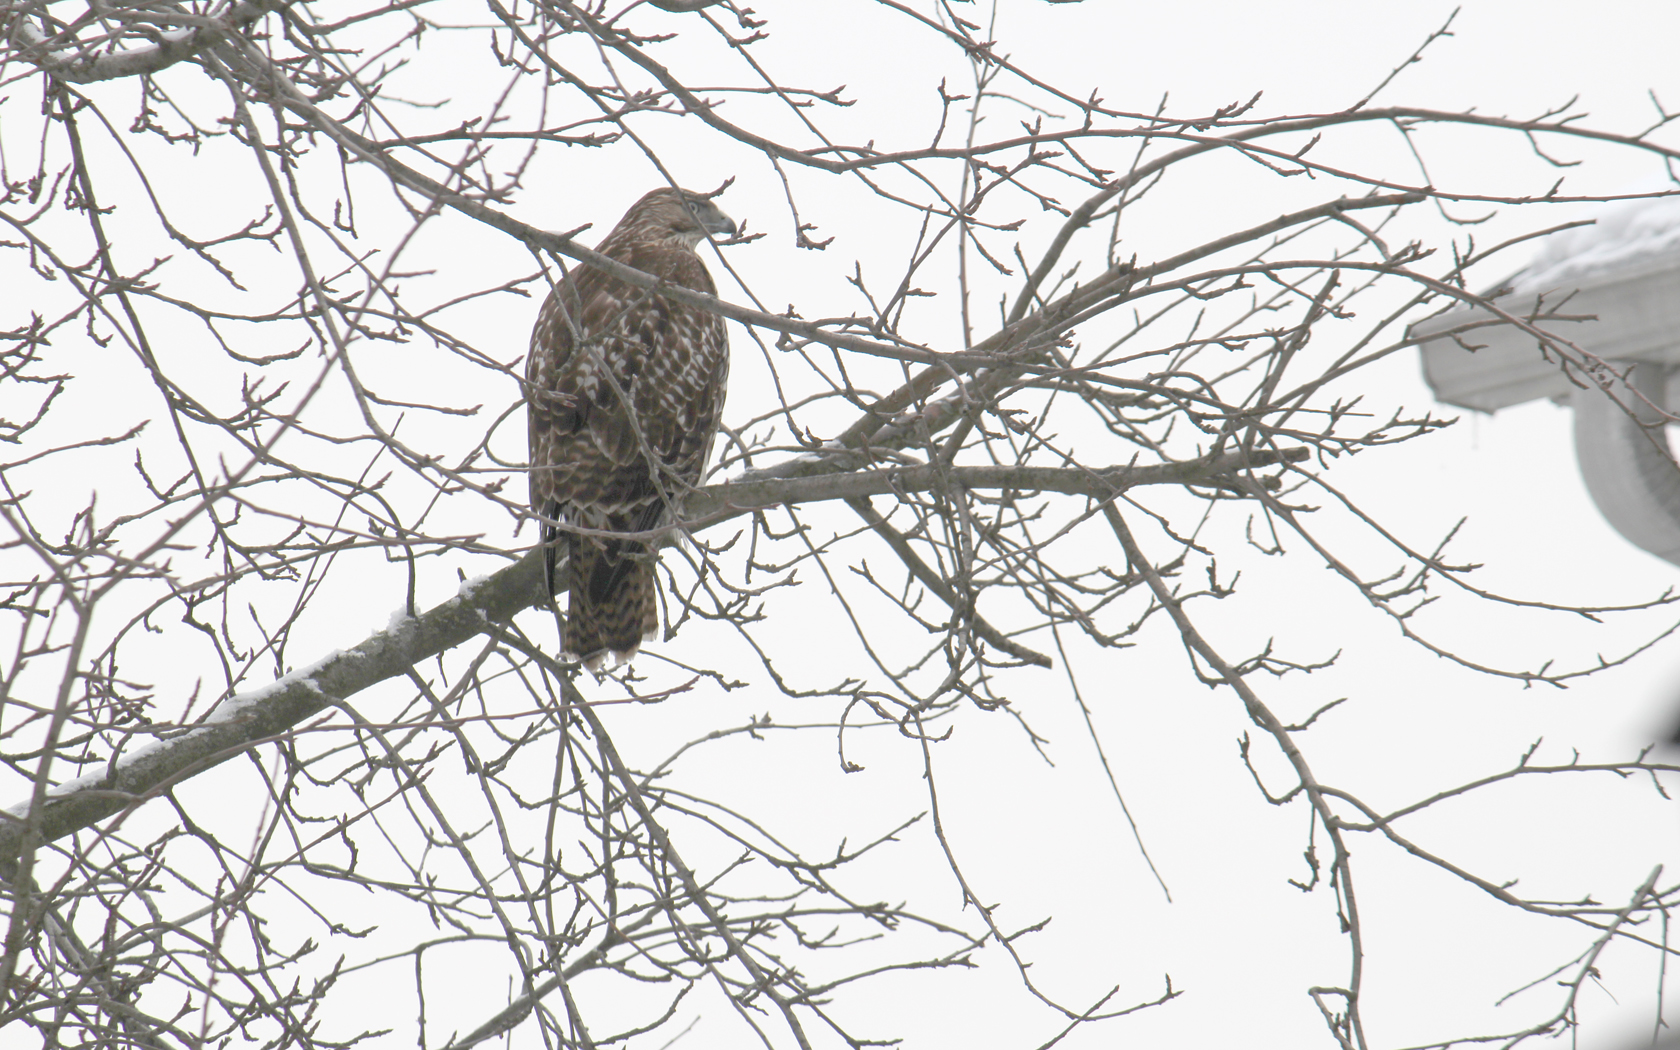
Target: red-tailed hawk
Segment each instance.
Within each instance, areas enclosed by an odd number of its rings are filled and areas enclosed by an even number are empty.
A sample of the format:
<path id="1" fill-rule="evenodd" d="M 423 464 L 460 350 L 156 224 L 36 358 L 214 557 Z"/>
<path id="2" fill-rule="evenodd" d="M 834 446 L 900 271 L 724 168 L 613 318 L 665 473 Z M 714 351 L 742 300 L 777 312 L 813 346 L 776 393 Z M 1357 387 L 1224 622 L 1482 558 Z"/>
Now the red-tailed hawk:
<path id="1" fill-rule="evenodd" d="M 659 629 L 655 557 L 646 543 L 572 531 L 638 533 L 668 525 L 687 491 L 697 484 L 709 458 L 725 397 L 728 367 L 727 335 L 722 317 L 672 301 L 580 265 L 562 279 L 541 308 L 533 333 L 527 367 L 531 506 L 539 521 L 550 597 L 571 591 L 561 650 L 597 670 L 609 654 L 620 663 Z M 666 282 L 715 296 L 715 284 L 694 249 L 709 234 L 735 233 L 735 223 L 707 199 L 668 187 L 650 192 L 633 205 L 596 250 Z"/>

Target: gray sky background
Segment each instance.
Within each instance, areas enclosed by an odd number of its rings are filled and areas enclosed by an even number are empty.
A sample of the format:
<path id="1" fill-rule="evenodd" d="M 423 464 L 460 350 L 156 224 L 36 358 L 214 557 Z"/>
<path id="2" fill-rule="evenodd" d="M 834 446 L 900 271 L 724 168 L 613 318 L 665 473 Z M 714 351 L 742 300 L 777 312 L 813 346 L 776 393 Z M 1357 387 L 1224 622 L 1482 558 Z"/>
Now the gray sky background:
<path id="1" fill-rule="evenodd" d="M 1024 944 L 1036 979 L 1065 1002 L 1092 1002 L 1118 983 L 1117 1004 L 1153 998 L 1169 973 L 1180 1001 L 1071 1035 L 1064 1047 L 1330 1046 L 1307 987 L 1345 981 L 1347 950 L 1325 888 L 1305 896 L 1287 881 L 1305 879 L 1306 807 L 1266 805 L 1238 757 L 1236 740 L 1251 728 L 1234 696 L 1196 684 L 1175 634 L 1157 622 L 1128 650 L 1097 652 L 1074 640 L 1085 698 L 1139 832 L 1174 897 L 1165 901 L 1114 800 L 1060 666 L 1010 698 L 1050 742 L 1044 762 L 1008 717 L 965 716 L 934 755 L 945 826 L 965 871 L 1008 929 L 1055 917 Z M 1260 684 L 1285 719 L 1347 696 L 1308 736 L 1317 772 L 1383 809 L 1508 768 L 1539 738 L 1536 762 L 1626 759 L 1666 729 L 1680 701 L 1680 643 L 1664 642 L 1637 661 L 1561 690 L 1472 675 L 1406 642 L 1307 554 L 1240 559 L 1242 600 L 1195 609 L 1196 621 L 1226 655 L 1248 654 L 1273 636 L 1296 658 L 1343 656 L 1333 670 Z M 1645 600 L 1680 581 L 1676 568 L 1632 547 L 1598 517 L 1575 471 L 1568 410 L 1538 402 L 1482 418 L 1433 405 L 1412 351 L 1361 370 L 1348 385 L 1380 415 L 1400 406 L 1463 417 L 1443 433 L 1339 463 L 1328 478 L 1410 543 L 1429 548 L 1464 516 L 1452 559 L 1487 563 L 1473 581 L 1512 596 L 1604 605 Z M 1230 2 L 1163 4 L 1002 0 L 996 29 L 1016 62 L 1130 111 L 1206 112 L 1264 91 L 1256 114 L 1301 114 L 1337 110 L 1361 98 L 1453 13 L 1447 3 Z M 1366 1024 L 1376 1046 L 1407 1047 L 1455 1034 L 1521 1028 L 1556 998 L 1549 983 L 1499 1007 L 1497 999 L 1567 961 L 1592 941 L 1585 929 L 1516 915 L 1478 891 L 1364 836 L 1354 839 L 1367 933 Z M 1452 27 L 1376 103 L 1532 116 L 1569 102 L 1596 127 L 1632 132 L 1655 120 L 1649 92 L 1680 108 L 1680 4 L 1467 1 Z M 1603 777 L 1538 778 L 1442 805 L 1405 825 L 1414 838 L 1534 897 L 1631 894 L 1656 864 L 1680 861 L 1680 818 L 1649 786 Z M 879 203 L 793 172 L 803 219 L 836 240 L 824 253 L 795 251 L 781 184 L 767 164 L 748 166 L 682 125 L 649 132 L 678 178 L 697 190 L 738 179 L 720 204 L 766 239 L 723 252 L 746 290 L 707 254 L 724 298 L 834 317 L 857 309 L 846 275 L 901 272 L 909 232 L 879 225 Z M 920 751 L 892 734 L 860 734 L 847 752 L 865 771 L 841 774 L 830 735 L 712 744 L 684 761 L 683 774 L 822 854 L 840 833 L 880 833 L 927 805 Z M 937 118 L 936 83 L 961 91 L 966 68 L 951 55 L 930 55 L 841 3 L 759 0 L 779 46 L 797 43 L 803 85 L 846 86 L 859 105 L 821 118 L 847 141 L 926 142 Z M 833 1008 L 864 1032 L 902 1034 L 907 1047 L 1038 1047 L 1061 1026 L 1026 997 L 1009 962 L 991 949 L 979 973 L 898 976 L 850 991 Z M 1475 659 L 1522 666 L 1617 656 L 1662 629 L 1664 613 L 1598 625 L 1450 598 L 1418 617 L 1420 628 Z M 1204 242 L 1246 217 L 1322 201 L 1331 190 L 1306 178 L 1258 180 L 1229 160 L 1154 192 L 1124 224 L 1125 247 L 1146 260 Z M 596 152 L 542 150 L 512 213 L 550 229 L 595 223 L 594 240 L 659 177 L 628 148 Z M 807 717 L 797 704 L 761 687 L 605 712 L 629 762 L 649 765 L 696 734 L 768 710 L 782 723 Z M 1583 1050 L 1616 1050 L 1653 1030 L 1656 957 L 1612 944 L 1581 1002 Z M 1542 195 L 1556 177 L 1518 137 L 1443 133 L 1431 140 L 1430 173 L 1438 187 Z M 310 659 L 384 627 L 400 592 L 400 572 L 376 568 L 295 630 L 289 654 Z M 953 913 L 962 898 L 925 830 L 859 867 L 856 897 L 919 900 Z M 416 236 L 402 262 L 472 266 L 479 285 L 532 268 L 503 238 L 446 216 Z M 806 578 L 809 610 L 782 599 L 779 645 L 814 678 L 857 659 L 817 580 Z M 1570 143 L 1572 191 L 1607 193 L 1656 184 L 1661 167 Z M 1418 213 L 1404 233 L 1489 241 L 1590 214 L 1584 205 L 1503 211 L 1472 231 Z M 454 312 L 504 362 L 522 353 L 537 304 L 500 301 Z M 1377 128 L 1338 136 L 1317 156 L 1418 178 L 1396 136 Z M 758 415 L 772 395 L 758 348 L 736 327 L 730 418 Z M 700 1018 L 679 1048 L 747 1046 L 748 1034 L 719 1002 L 685 1003 Z M 475 1026 L 505 989 L 490 968 L 458 967 L 460 1025 Z M 514 546 L 511 516 L 456 500 L 433 521 Z M 741 644 L 696 622 L 666 648 L 676 658 L 751 661 Z M 201 194 L 204 221 L 213 226 L 224 168 L 181 165 L 172 192 Z M 931 345 L 954 346 L 958 332 L 947 300 L 918 306 L 910 329 Z M 369 352 L 368 376 L 425 394 L 448 382 Z M 67 506 L 97 487 L 131 485 L 125 454 L 66 488 Z M 1398 560 L 1330 522 L 1367 574 Z M 455 592 L 455 574 L 432 563 L 420 593 L 426 607 Z M 406 87 L 465 98 L 499 85 L 429 83 L 418 65 Z M 1276 789 L 1290 783 L 1280 758 L 1257 741 L 1254 764 Z M 124 390 L 78 391 L 84 411 L 119 413 Z M 512 403 L 515 386 L 447 392 L 468 402 Z M 1207 539 L 1241 547 L 1243 517 L 1213 521 Z M 508 457 L 523 457 L 523 425 L 516 416 L 496 436 Z M 1029 258 L 1058 222 L 1048 215 L 1021 232 Z M 496 561 L 460 559 L 466 573 L 491 571 Z M 999 107 L 995 126 L 1012 129 L 1020 115 Z M 196 668 L 161 668 L 190 687 Z M 226 789 L 230 819 L 249 796 Z M 957 6 L 982 22 L 985 4 Z"/>

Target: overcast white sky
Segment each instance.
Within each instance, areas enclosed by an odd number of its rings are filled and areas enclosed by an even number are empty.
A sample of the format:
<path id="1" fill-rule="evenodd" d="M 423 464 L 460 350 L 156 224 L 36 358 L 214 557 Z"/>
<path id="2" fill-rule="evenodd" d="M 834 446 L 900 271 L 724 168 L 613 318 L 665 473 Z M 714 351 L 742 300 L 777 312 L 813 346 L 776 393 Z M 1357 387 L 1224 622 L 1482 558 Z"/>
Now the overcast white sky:
<path id="1" fill-rule="evenodd" d="M 1305 808 L 1266 806 L 1237 757 L 1236 739 L 1249 727 L 1235 698 L 1194 683 L 1177 640 L 1158 623 L 1134 650 L 1100 655 L 1087 697 L 1122 791 L 1175 900 L 1167 904 L 1132 842 L 1062 678 L 1047 674 L 1041 693 L 1013 697 L 1049 739 L 1054 768 L 1039 760 L 1007 718 L 968 717 L 936 755 L 947 830 L 969 874 L 1009 928 L 1056 916 L 1030 943 L 1035 976 L 1067 1001 L 1090 1001 L 1118 982 L 1128 1003 L 1155 995 L 1166 972 L 1187 994 L 1175 1004 L 1071 1035 L 1065 1047 L 1329 1046 L 1307 987 L 1345 981 L 1346 946 L 1325 891 L 1303 896 L 1286 881 L 1304 878 Z M 1343 651 L 1337 669 L 1267 687 L 1286 716 L 1349 696 L 1311 735 L 1319 775 L 1386 807 L 1507 768 L 1539 737 L 1538 761 L 1629 759 L 1680 708 L 1680 645 L 1667 641 L 1635 663 L 1558 691 L 1469 675 L 1412 646 L 1307 558 L 1242 563 L 1246 599 L 1229 614 L 1214 606 L 1198 614 L 1216 646 L 1243 653 L 1277 633 L 1303 656 Z M 1189 4 L 1005 0 L 997 24 L 1017 62 L 1127 110 L 1148 111 L 1168 92 L 1175 112 L 1208 111 L 1263 90 L 1260 113 L 1334 111 L 1361 97 L 1453 12 L 1446 2 L 1208 2 Z M 1628 545 L 1595 512 L 1575 470 L 1567 409 L 1539 402 L 1461 423 L 1435 436 L 1338 465 L 1331 478 L 1414 544 L 1429 545 L 1465 515 L 1457 558 L 1488 563 L 1475 582 L 1520 597 L 1603 604 L 1638 601 L 1680 581 L 1680 570 Z M 1653 121 L 1649 91 L 1680 108 L 1680 3 L 1469 2 L 1443 40 L 1381 97 L 1386 103 L 1531 116 L 1570 100 L 1597 126 L 1629 132 Z M 1515 1028 L 1537 1011 L 1496 998 L 1564 962 L 1591 941 L 1582 930 L 1532 921 L 1376 842 L 1356 839 L 1368 933 L 1367 1030 L 1380 1047 L 1405 1047 L 1454 1033 Z M 1680 818 L 1647 786 L 1602 777 L 1504 787 L 1416 819 L 1407 830 L 1493 879 L 1524 873 L 1523 892 L 1561 899 L 1632 892 L 1656 864 L 1680 861 Z M 830 738 L 770 748 L 744 739 L 714 746 L 687 762 L 684 775 L 751 802 L 756 814 L 826 850 L 835 825 L 881 830 L 922 806 L 921 756 L 895 740 L 860 738 L 851 777 L 835 769 Z M 722 205 L 771 237 L 725 256 L 770 310 L 792 301 L 842 316 L 854 261 L 890 267 L 897 258 L 848 199 L 808 192 L 800 205 L 834 243 L 824 254 L 792 252 L 775 174 L 695 149 L 676 174 L 698 189 L 739 177 Z M 870 127 L 883 141 L 923 137 L 936 76 L 920 46 L 847 18 L 849 3 L 758 0 L 780 44 L 803 39 L 801 79 L 870 101 L 831 119 L 902 123 Z M 894 977 L 836 1005 L 866 1032 L 903 1032 L 910 1047 L 1036 1047 L 1058 1028 L 1049 1013 L 1024 1006 L 1014 971 L 991 951 L 980 974 Z M 1605 627 L 1448 601 L 1419 620 L 1477 657 L 1519 664 L 1617 655 L 1657 629 L 1657 616 Z M 606 228 L 655 179 L 644 163 L 553 149 L 542 158 L 551 192 L 528 191 L 510 209 L 540 226 Z M 764 690 L 609 712 L 632 761 L 647 761 L 694 734 L 768 709 L 793 722 L 793 707 Z M 1655 958 L 1612 948 L 1582 1004 L 1584 1050 L 1615 1050 L 1653 1025 Z M 1143 258 L 1209 239 L 1253 203 L 1212 178 L 1208 184 L 1164 190 L 1127 222 L 1130 246 Z M 1543 193 L 1552 179 L 1519 145 L 1445 136 L 1431 158 L 1437 185 Z M 875 895 L 961 902 L 925 835 L 861 873 Z M 291 654 L 301 660 L 353 642 L 345 630 L 381 627 L 398 598 L 373 585 L 320 622 L 299 624 Z M 1357 380 L 1375 404 L 1433 408 L 1412 353 L 1367 368 Z M 445 221 L 413 250 L 484 254 L 483 267 L 530 268 L 501 241 Z M 1579 192 L 1607 192 L 1652 182 L 1657 166 L 1576 147 L 1589 161 Z M 702 1018 L 679 1047 L 746 1046 L 739 1024 L 715 1004 L 696 1004 Z M 742 418 L 765 388 L 739 328 L 731 417 Z M 1562 204 L 1545 214 L 1500 215 L 1476 232 L 1489 240 L 1584 214 Z M 509 310 L 481 322 L 506 347 L 522 347 L 531 318 Z M 1405 163 L 1376 135 L 1337 146 L 1362 164 Z M 1323 193 L 1300 180 L 1279 188 L 1276 212 Z M 452 594 L 455 578 L 434 565 L 421 604 Z M 924 335 L 949 340 L 955 324 L 935 314 Z M 918 93 L 882 100 L 877 92 L 918 79 Z M 483 1019 L 482 1002 L 462 1003 L 463 1024 Z M 1260 754 L 1256 765 L 1286 782 L 1277 761 Z M 1050 222 L 1022 233 L 1028 245 L 1049 236 Z M 498 517 L 490 540 L 514 542 Z M 724 297 L 747 300 L 720 275 Z"/>
<path id="2" fill-rule="evenodd" d="M 1346 952 L 1322 898 L 1304 898 L 1284 881 L 1302 877 L 1297 811 L 1274 812 L 1257 799 L 1234 755 L 1243 720 L 1232 698 L 1186 684 L 1182 653 L 1164 630 L 1116 663 L 1097 717 L 1124 791 L 1176 901 L 1163 904 L 1079 743 L 1083 734 L 1066 702 L 1034 704 L 1034 722 L 1056 742 L 1059 769 L 1036 767 L 1005 725 L 989 740 L 968 720 L 942 764 L 955 838 L 980 869 L 985 892 L 1007 902 L 1005 926 L 1054 911 L 1058 919 L 1036 941 L 1039 977 L 1074 995 L 1169 970 L 1186 1000 L 1069 1040 L 1069 1046 L 1311 1046 L 1327 1042 L 1304 988 L 1340 980 Z M 1680 649 L 1667 642 L 1635 664 L 1558 692 L 1469 677 L 1398 641 L 1379 617 L 1348 615 L 1327 574 L 1305 577 L 1299 560 L 1282 568 L 1245 564 L 1245 582 L 1273 596 L 1276 617 L 1345 651 L 1342 667 L 1305 687 L 1315 697 L 1352 696 L 1344 715 L 1313 731 L 1324 777 L 1358 786 L 1374 804 L 1394 804 L 1511 765 L 1530 743 L 1545 737 L 1538 759 L 1628 757 L 1658 732 L 1680 694 Z M 1167 91 L 1176 111 L 1208 110 L 1263 90 L 1262 112 L 1328 111 L 1357 99 L 1453 12 L 1450 3 L 1087 3 L 1078 5 L 1004 4 L 998 28 L 1025 67 L 1058 69 L 1061 85 L 1092 85 L 1119 107 L 1147 110 Z M 1489 563 L 1477 582 L 1508 593 L 1604 603 L 1643 599 L 1680 580 L 1675 568 L 1630 546 L 1596 515 L 1575 470 L 1567 409 L 1541 402 L 1462 422 L 1439 436 L 1341 467 L 1335 475 L 1359 499 L 1421 544 L 1466 515 L 1459 557 Z M 1680 104 L 1680 6 L 1663 3 L 1471 3 L 1445 39 L 1381 97 L 1390 103 L 1530 116 L 1578 98 L 1597 126 L 1632 131 L 1655 118 L 1648 89 L 1671 108 Z M 1562 963 L 1588 942 L 1571 930 L 1537 930 L 1470 890 L 1361 840 L 1362 901 L 1371 920 L 1367 1026 L 1379 1046 L 1411 1046 L 1456 1031 L 1514 1028 L 1525 999 L 1495 1008 L 1496 998 Z M 1657 863 L 1680 855 L 1680 819 L 1648 789 L 1576 780 L 1446 808 L 1412 830 L 1488 873 L 1531 872 L 1520 888 L 1568 900 L 1590 882 L 1631 892 Z M 1427 622 L 1489 658 L 1619 651 L 1639 630 L 1582 643 L 1583 625 L 1448 607 Z M 1047 1022 L 996 1014 L 1007 998 L 970 997 L 956 1014 L 933 1009 L 914 980 L 900 998 L 879 990 L 869 1009 L 900 1009 L 920 1033 L 909 1045 L 1029 1045 Z M 1579 1045 L 1606 1049 L 1651 1032 L 1653 960 L 1607 958 L 1605 983 L 1582 1000 L 1588 1025 Z M 1551 178 L 1520 156 L 1466 137 L 1461 150 L 1431 155 L 1437 185 L 1515 186 L 1543 193 Z M 864 94 L 870 67 L 914 60 L 883 40 L 817 44 L 836 31 L 828 11 L 810 18 L 812 67 Z M 1221 186 L 1133 220 L 1134 244 L 1196 243 L 1222 227 Z M 1371 369 L 1361 380 L 1378 400 L 1425 408 L 1430 400 L 1413 354 Z M 1661 177 L 1653 163 L 1600 166 L 1579 190 L 1615 191 Z M 1481 240 L 1580 216 L 1562 205 L 1546 215 L 1501 217 L 1475 232 Z M 1273 629 L 1272 623 L 1218 621 L 1212 630 L 1234 650 Z M 845 224 L 816 219 L 842 236 L 825 263 L 849 269 Z M 761 4 L 783 27 L 800 5 Z M 826 788 L 813 785 L 799 803 L 820 805 Z"/>
<path id="3" fill-rule="evenodd" d="M 1167 971 L 1188 994 L 1178 1004 L 1070 1037 L 1066 1046 L 1310 1046 L 1328 1042 L 1305 988 L 1344 980 L 1346 951 L 1323 893 L 1305 898 L 1285 881 L 1303 877 L 1304 813 L 1261 803 L 1235 755 L 1245 722 L 1233 698 L 1190 683 L 1178 642 L 1159 628 L 1123 656 L 1106 657 L 1093 707 L 1121 786 L 1176 902 L 1161 900 L 1101 779 L 1073 704 L 1055 687 L 1017 700 L 1051 741 L 1057 768 L 1043 767 L 1004 720 L 967 719 L 937 759 L 953 842 L 1006 927 L 1057 916 L 1032 942 L 1036 976 L 1074 1002 L 1123 983 L 1122 1000 L 1143 998 Z M 1217 644 L 1244 652 L 1274 632 L 1344 650 L 1343 663 L 1283 701 L 1294 712 L 1345 694 L 1351 701 L 1313 733 L 1322 774 L 1380 805 L 1397 804 L 1509 766 L 1540 737 L 1539 760 L 1628 758 L 1653 737 L 1680 691 L 1680 652 L 1667 643 L 1633 666 L 1559 691 L 1472 677 L 1399 642 L 1386 620 L 1354 610 L 1329 575 L 1299 559 L 1281 565 L 1243 564 L 1250 597 L 1232 617 L 1201 613 Z M 1207 111 L 1263 90 L 1262 113 L 1331 111 L 1358 99 L 1453 12 L 1449 3 L 1004 3 L 997 30 L 1019 62 L 1126 109 L 1149 110 L 1168 92 L 1175 112 Z M 1680 573 L 1623 541 L 1594 512 L 1575 471 L 1567 410 L 1542 402 L 1463 422 L 1437 437 L 1339 466 L 1334 476 L 1368 507 L 1422 545 L 1468 515 L 1455 552 L 1487 564 L 1477 582 L 1519 596 L 1611 603 L 1651 597 Z M 1388 103 L 1531 116 L 1577 96 L 1596 125 L 1631 131 L 1654 118 L 1647 89 L 1680 106 L 1680 6 L 1661 3 L 1601 4 L 1470 2 L 1428 56 L 1382 96 Z M 1360 839 L 1361 897 L 1370 927 L 1367 1026 L 1379 1046 L 1412 1046 L 1450 1033 L 1516 1028 L 1530 1001 L 1495 1007 L 1496 998 L 1571 958 L 1589 939 L 1511 916 L 1475 891 Z M 1576 781 L 1492 793 L 1414 822 L 1413 832 L 1495 878 L 1525 871 L 1524 890 L 1571 900 L 1592 884 L 1630 893 L 1657 863 L 1680 855 L 1680 820 L 1646 787 Z M 919 976 L 876 986 L 848 1012 L 903 1026 L 911 1046 L 1034 1046 L 1056 1028 L 1043 1012 L 1022 1008 L 1009 967 L 993 956 L 994 969 L 952 993 Z M 859 752 L 868 774 L 842 778 L 820 753 L 773 757 L 745 743 L 717 757 L 720 778 L 749 770 L 743 793 L 773 782 L 791 820 L 802 812 L 895 813 L 920 791 L 917 758 L 888 746 Z M 837 18 L 844 6 L 764 2 L 778 37 L 807 33 L 805 80 L 869 98 L 873 76 L 897 84 L 927 56 Z M 1474 655 L 1520 663 L 1621 652 L 1655 624 L 1652 619 L 1582 638 L 1585 625 L 1449 604 L 1424 620 L 1436 636 L 1460 638 Z M 801 205 L 836 245 L 774 265 L 741 250 L 729 256 L 768 304 L 832 285 L 874 249 L 840 201 L 808 193 Z M 1582 1004 L 1588 1050 L 1624 1045 L 1653 1024 L 1653 960 L 1614 953 Z M 1212 237 L 1245 205 L 1216 183 L 1158 195 L 1127 226 L 1143 258 Z M 1542 193 L 1553 179 L 1518 145 L 1449 137 L 1431 157 L 1437 185 Z M 1369 369 L 1359 382 L 1378 403 L 1430 407 L 1414 354 Z M 738 217 L 781 195 L 769 172 L 711 170 L 702 155 L 691 183 L 741 176 L 725 203 Z M 1581 177 L 1578 192 L 1617 191 L 1661 176 L 1655 164 L 1611 161 Z M 1582 208 L 1497 218 L 1475 232 L 1487 240 L 1579 216 Z M 631 739 L 684 735 L 665 714 L 625 713 Z M 734 1045 L 728 1024 L 711 1015 L 685 1039 L 698 1047 Z M 932 893 L 956 893 L 931 851 L 921 861 Z M 902 100 L 905 126 L 920 128 L 929 98 Z M 1277 211 L 1316 193 L 1312 186 L 1280 187 Z M 1361 164 L 1394 148 L 1373 135 Z M 622 182 L 602 191 L 626 202 L 638 191 Z M 910 891 L 903 869 L 881 879 Z"/>

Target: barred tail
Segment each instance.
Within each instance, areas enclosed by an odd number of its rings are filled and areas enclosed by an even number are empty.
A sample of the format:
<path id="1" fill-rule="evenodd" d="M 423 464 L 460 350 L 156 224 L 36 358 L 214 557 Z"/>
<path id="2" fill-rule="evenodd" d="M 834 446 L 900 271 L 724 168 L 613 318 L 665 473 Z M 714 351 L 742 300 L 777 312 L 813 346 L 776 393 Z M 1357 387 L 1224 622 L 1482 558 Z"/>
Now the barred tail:
<path id="1" fill-rule="evenodd" d="M 659 624 L 654 560 L 643 544 L 610 542 L 603 545 L 581 536 L 575 541 L 569 560 L 570 598 L 563 639 L 563 652 L 581 660 L 590 670 L 599 670 L 609 653 L 617 664 L 634 655 L 642 642 L 657 635 Z"/>

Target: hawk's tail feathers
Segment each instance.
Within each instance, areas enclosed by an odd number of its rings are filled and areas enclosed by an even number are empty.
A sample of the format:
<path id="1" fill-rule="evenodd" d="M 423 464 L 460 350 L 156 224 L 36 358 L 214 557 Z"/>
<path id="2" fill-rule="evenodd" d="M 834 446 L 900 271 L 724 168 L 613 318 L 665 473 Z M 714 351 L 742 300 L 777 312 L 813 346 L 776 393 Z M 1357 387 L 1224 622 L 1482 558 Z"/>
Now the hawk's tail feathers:
<path id="1" fill-rule="evenodd" d="M 642 643 L 657 636 L 659 624 L 655 562 L 639 544 L 610 544 L 606 547 L 586 541 L 576 543 L 568 560 L 570 587 L 569 607 L 562 640 L 564 654 L 581 660 L 590 671 L 600 671 L 610 654 L 616 667 L 635 655 Z"/>

